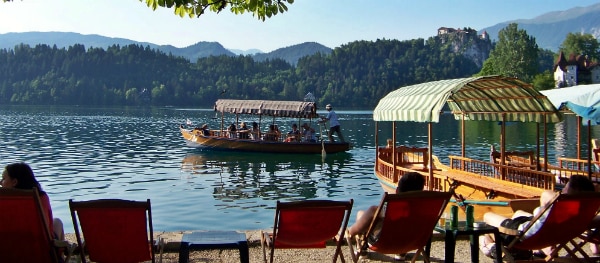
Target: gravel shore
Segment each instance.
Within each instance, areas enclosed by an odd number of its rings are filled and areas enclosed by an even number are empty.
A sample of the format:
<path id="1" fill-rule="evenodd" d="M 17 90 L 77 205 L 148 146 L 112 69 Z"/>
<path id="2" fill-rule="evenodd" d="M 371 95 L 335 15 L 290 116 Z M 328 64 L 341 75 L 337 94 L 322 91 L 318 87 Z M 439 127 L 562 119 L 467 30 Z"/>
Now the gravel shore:
<path id="1" fill-rule="evenodd" d="M 324 249 L 280 249 L 275 251 L 274 262 L 330 262 L 334 252 L 335 246 L 333 242 Z M 212 249 L 211 250 L 193 251 L 190 254 L 190 262 L 211 262 L 236 263 L 240 262 L 238 249 Z M 163 238 L 167 243 L 165 250 L 162 256 L 162 262 L 178 262 L 178 253 L 179 243 L 183 234 L 191 231 L 179 232 L 156 232 L 154 236 Z M 263 262 L 263 254 L 260 242 L 260 230 L 251 230 L 247 231 L 238 231 L 245 233 L 248 239 L 250 262 L 255 263 Z M 432 240 L 431 255 L 431 262 L 444 262 L 444 244 L 443 237 L 439 234 L 435 233 Z M 471 257 L 469 243 L 468 239 L 464 238 L 458 240 L 455 252 L 455 262 L 471 262 Z M 367 258 L 361 258 L 360 262 L 402 262 L 394 259 L 393 255 L 385 255 L 373 252 L 369 252 Z M 348 246 L 344 245 L 342 249 L 346 262 L 352 262 Z M 491 263 L 495 261 L 485 256 L 479 251 L 479 262 L 486 263 Z M 66 235 L 66 239 L 72 242 L 76 242 L 75 235 L 71 233 Z M 78 257 L 75 257 L 71 262 L 78 262 Z M 566 259 L 559 262 L 572 262 Z M 410 258 L 414 252 L 408 254 Z M 586 246 L 585 250 L 590 251 Z M 422 257 L 418 261 L 422 262 Z"/>

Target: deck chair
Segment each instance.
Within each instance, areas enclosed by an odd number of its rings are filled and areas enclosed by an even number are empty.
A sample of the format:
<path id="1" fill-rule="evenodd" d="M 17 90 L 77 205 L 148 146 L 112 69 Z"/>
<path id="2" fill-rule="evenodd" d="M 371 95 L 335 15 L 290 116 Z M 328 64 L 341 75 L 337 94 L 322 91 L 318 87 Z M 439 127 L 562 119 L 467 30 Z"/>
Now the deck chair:
<path id="1" fill-rule="evenodd" d="M 353 203 L 353 199 L 347 201 L 313 200 L 291 202 L 277 202 L 273 231 L 272 233 L 261 231 L 261 244 L 263 251 L 263 260 L 267 263 L 266 248 L 270 248 L 270 262 L 273 262 L 274 254 L 275 249 L 312 248 L 326 248 L 326 242 L 335 238 L 336 244 L 336 248 L 332 261 L 336 262 L 339 255 L 342 262 L 345 262 L 341 249 L 344 238 L 344 230 L 347 226 Z M 341 235 L 336 238 L 339 233 Z"/>
<path id="2" fill-rule="evenodd" d="M 551 203 L 551 205 L 542 210 L 538 215 L 534 216 L 528 225 L 522 231 L 518 231 L 499 227 L 500 232 L 516 237 L 503 249 L 505 256 L 510 261 L 514 261 L 510 253 L 508 253 L 511 249 L 528 250 L 536 250 L 548 247 L 555 246 L 551 253 L 545 257 L 545 261 L 551 261 L 557 257 L 559 251 L 564 249 L 571 257 L 577 258 L 576 249 L 569 248 L 567 245 L 574 239 L 586 231 L 600 207 L 600 193 L 592 192 L 587 193 L 567 194 L 559 194 Z M 548 213 L 542 227 L 534 234 L 525 239 L 524 234 L 546 211 Z"/>
<path id="3" fill-rule="evenodd" d="M 74 201 L 70 199 L 69 204 L 77 241 L 79 245 L 82 263 L 86 263 L 86 251 L 90 261 L 102 263 L 107 262 L 129 263 L 147 261 L 155 262 L 155 247 L 154 243 L 150 200 L 144 201 L 134 201 L 115 199 L 106 199 L 86 201 Z"/>
<path id="4" fill-rule="evenodd" d="M 424 251 L 425 246 L 429 244 L 432 234 L 437 223 L 452 195 L 452 192 L 425 191 L 415 191 L 396 194 L 391 194 L 385 193 L 377 209 L 374 217 L 366 233 L 362 236 L 357 236 L 356 252 L 350 245 L 353 261 L 357 262 L 361 254 L 366 253 L 368 249 L 383 254 L 402 254 L 410 251 L 417 250 L 412 259 L 414 263 L 417 257 L 423 253 L 425 263 L 429 261 L 429 256 Z"/>
<path id="5" fill-rule="evenodd" d="M 579 239 L 574 239 L 570 241 L 571 245 L 575 248 L 573 249 L 576 253 L 579 252 L 582 256 L 586 262 L 591 262 L 594 260 L 598 261 L 600 259 L 597 257 L 591 258 L 584 250 L 584 245 L 591 244 L 600 245 L 600 227 L 597 225 L 593 225 L 587 230 L 579 236 Z"/>
<path id="6" fill-rule="evenodd" d="M 27 190 L 0 188 L 0 262 L 39 262 L 41 263 L 50 262 L 54 263 L 59 262 L 60 256 L 57 250 L 62 248 L 66 251 L 72 251 L 71 246 L 68 242 L 64 241 L 55 240 L 49 228 L 46 218 L 46 213 L 42 207 L 38 191 L 37 189 Z M 66 261 L 68 262 L 70 253 L 66 253 L 67 255 Z"/>

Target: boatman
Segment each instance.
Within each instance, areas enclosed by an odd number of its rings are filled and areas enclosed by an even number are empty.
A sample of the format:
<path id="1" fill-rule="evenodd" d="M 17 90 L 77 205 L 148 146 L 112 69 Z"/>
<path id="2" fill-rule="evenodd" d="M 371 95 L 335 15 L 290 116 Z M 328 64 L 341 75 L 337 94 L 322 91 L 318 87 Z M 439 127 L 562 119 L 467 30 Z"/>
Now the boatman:
<path id="1" fill-rule="evenodd" d="M 340 124 L 337 116 L 335 112 L 332 108 L 331 104 L 327 104 L 325 109 L 329 112 L 328 113 L 325 117 L 321 117 L 323 123 L 329 121 L 330 123 L 330 129 L 328 135 L 329 141 L 331 142 L 335 142 L 333 138 L 333 133 L 336 132 L 341 142 L 345 142 L 344 138 L 341 132 Z"/>

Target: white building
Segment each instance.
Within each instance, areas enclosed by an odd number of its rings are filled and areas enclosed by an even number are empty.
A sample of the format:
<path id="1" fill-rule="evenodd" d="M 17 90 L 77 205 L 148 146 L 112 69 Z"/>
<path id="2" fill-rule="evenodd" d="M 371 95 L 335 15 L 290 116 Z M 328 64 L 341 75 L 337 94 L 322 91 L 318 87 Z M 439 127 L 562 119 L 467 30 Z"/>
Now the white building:
<path id="1" fill-rule="evenodd" d="M 567 61 L 562 51 L 561 52 L 554 67 L 554 73 L 555 87 L 559 88 L 562 87 L 568 87 L 583 84 L 591 84 L 600 83 L 600 64 L 590 61 L 587 56 L 581 55 L 576 56 L 572 53 Z"/>

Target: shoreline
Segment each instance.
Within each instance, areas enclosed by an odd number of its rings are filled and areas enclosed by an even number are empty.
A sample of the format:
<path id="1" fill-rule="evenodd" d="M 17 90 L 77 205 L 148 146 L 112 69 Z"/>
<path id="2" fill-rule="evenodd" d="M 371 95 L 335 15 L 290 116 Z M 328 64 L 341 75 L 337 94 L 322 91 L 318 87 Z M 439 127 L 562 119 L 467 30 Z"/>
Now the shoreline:
<path id="1" fill-rule="evenodd" d="M 335 250 L 335 244 L 329 241 L 325 249 L 275 249 L 274 262 L 330 262 Z M 240 262 L 238 249 L 210 249 L 190 252 L 189 262 L 230 262 L 235 263 Z M 155 240 L 162 237 L 165 241 L 165 248 L 161 258 L 163 263 L 178 262 L 179 257 L 178 252 L 181 239 L 184 233 L 190 233 L 195 231 L 154 231 Z M 263 254 L 260 242 L 260 236 L 261 230 L 245 230 L 236 232 L 245 233 L 248 241 L 250 262 L 263 262 Z M 455 262 L 471 262 L 470 242 L 467 236 L 460 236 L 456 243 L 455 256 Z M 430 256 L 431 262 L 444 262 L 444 238 L 442 234 L 434 233 L 432 237 L 431 251 Z M 358 262 L 407 262 L 414 255 L 414 251 L 408 253 L 407 261 L 399 261 L 394 259 L 394 255 L 385 254 L 381 254 L 374 252 L 369 252 L 366 258 L 361 258 Z M 342 253 L 346 262 L 352 262 L 349 248 L 345 243 L 342 247 Z M 494 260 L 484 255 L 478 250 L 480 263 L 493 263 Z M 74 233 L 65 233 L 65 239 L 76 244 L 76 238 Z M 70 262 L 78 262 L 78 256 L 74 255 Z M 570 259 L 561 260 L 559 262 L 576 262 Z M 589 254 L 589 246 L 586 246 L 584 250 Z M 156 254 L 156 262 L 159 262 L 159 254 Z M 422 262 L 424 258 L 420 257 L 416 260 Z M 207 230 L 197 230 L 200 231 L 209 231 Z M 337 262 L 341 262 L 339 258 Z"/>

